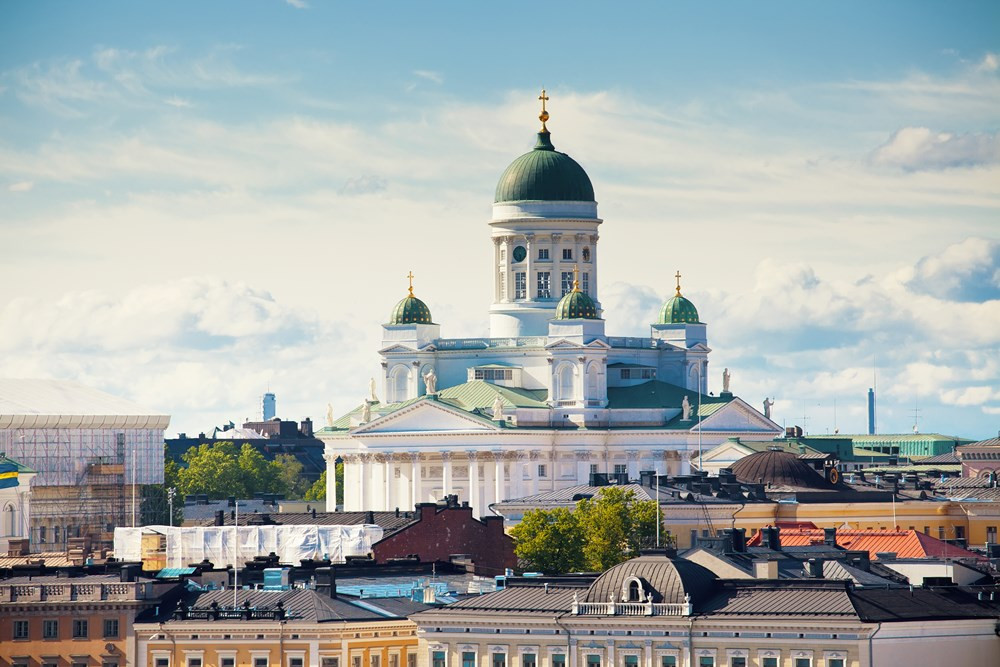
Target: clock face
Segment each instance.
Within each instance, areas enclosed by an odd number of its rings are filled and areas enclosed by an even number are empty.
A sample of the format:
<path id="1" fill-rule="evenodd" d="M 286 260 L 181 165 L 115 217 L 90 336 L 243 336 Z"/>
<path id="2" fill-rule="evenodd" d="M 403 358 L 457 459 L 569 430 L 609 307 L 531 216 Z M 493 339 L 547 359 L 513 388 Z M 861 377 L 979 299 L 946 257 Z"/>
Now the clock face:
<path id="1" fill-rule="evenodd" d="M 514 248 L 512 256 L 515 262 L 520 262 L 524 260 L 526 256 L 526 249 L 522 246 L 518 246 Z"/>

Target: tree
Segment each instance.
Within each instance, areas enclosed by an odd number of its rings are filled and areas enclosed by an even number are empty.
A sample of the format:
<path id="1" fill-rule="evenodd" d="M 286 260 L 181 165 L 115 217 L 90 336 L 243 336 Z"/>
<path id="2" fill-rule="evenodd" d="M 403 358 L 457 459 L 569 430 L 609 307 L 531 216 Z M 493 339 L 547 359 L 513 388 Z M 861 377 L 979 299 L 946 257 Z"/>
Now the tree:
<path id="1" fill-rule="evenodd" d="M 585 537 L 583 553 L 587 568 L 602 571 L 638 555 L 641 548 L 654 546 L 656 526 L 660 513 L 657 503 L 652 500 L 638 501 L 633 490 L 610 486 L 601 489 L 596 498 L 579 500 L 576 512 Z"/>
<path id="2" fill-rule="evenodd" d="M 275 469 L 277 485 L 283 492 L 288 499 L 302 499 L 303 495 L 308 489 L 307 481 L 302 475 L 303 465 L 293 454 L 281 454 L 276 456 L 272 465 Z"/>
<path id="3" fill-rule="evenodd" d="M 282 491 L 277 469 L 272 462 L 267 461 L 261 453 L 249 443 L 243 443 L 237 458 L 237 463 L 243 479 L 247 497 L 250 497 L 257 493 L 281 493 Z"/>
<path id="4" fill-rule="evenodd" d="M 219 499 L 234 495 L 238 497 L 245 497 L 246 489 L 234 446 L 230 441 L 211 444 L 203 444 L 189 449 L 181 458 L 187 463 L 187 468 L 181 468 L 177 473 L 177 487 L 180 495 L 203 493 L 214 499 Z"/>
<path id="5" fill-rule="evenodd" d="M 552 510 L 529 510 L 523 517 L 521 522 L 510 531 L 516 541 L 515 554 L 528 568 L 555 574 L 581 570 L 584 566 L 584 532 L 576 514 L 565 508 L 556 508 Z"/>
<path id="6" fill-rule="evenodd" d="M 306 492 L 304 496 L 304 500 L 315 501 L 325 501 L 327 492 L 327 473 L 325 469 L 318 479 Z M 336 464 L 337 499 L 337 504 L 342 504 L 343 500 L 343 463 L 341 462 Z"/>

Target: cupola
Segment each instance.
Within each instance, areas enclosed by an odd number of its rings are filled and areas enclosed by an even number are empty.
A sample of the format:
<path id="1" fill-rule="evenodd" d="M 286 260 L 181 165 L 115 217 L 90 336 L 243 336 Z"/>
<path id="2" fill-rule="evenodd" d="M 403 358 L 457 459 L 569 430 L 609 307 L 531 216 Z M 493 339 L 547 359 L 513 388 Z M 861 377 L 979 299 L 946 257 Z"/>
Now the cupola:
<path id="1" fill-rule="evenodd" d="M 675 295 L 665 302 L 660 312 L 657 324 L 700 324 L 698 312 L 694 304 L 681 294 L 680 280 L 681 276 L 679 270 L 675 276 L 677 280 L 676 291 Z"/>
<path id="2" fill-rule="evenodd" d="M 430 311 L 426 304 L 414 295 L 413 290 L 413 275 L 411 271 L 408 276 L 409 282 L 408 295 L 398 302 L 392 311 L 389 322 L 390 325 L 425 324 L 433 324 Z"/>

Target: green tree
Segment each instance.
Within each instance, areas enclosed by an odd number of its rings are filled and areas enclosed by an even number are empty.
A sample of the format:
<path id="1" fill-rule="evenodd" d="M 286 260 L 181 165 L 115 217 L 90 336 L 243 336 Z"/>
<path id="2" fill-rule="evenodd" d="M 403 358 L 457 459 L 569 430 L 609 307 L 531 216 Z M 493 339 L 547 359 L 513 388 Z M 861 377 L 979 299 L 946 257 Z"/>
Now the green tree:
<path id="1" fill-rule="evenodd" d="M 232 495 L 245 498 L 246 490 L 235 447 L 231 441 L 211 444 L 203 444 L 189 449 L 182 457 L 188 466 L 177 471 L 177 487 L 180 495 L 202 493 L 216 500 Z"/>
<path id="2" fill-rule="evenodd" d="M 303 465 L 293 454 L 281 454 L 276 456 L 272 464 L 275 470 L 277 485 L 288 499 L 302 499 L 304 494 L 308 489 L 308 481 L 302 476 Z"/>
<path id="3" fill-rule="evenodd" d="M 304 496 L 304 500 L 315 501 L 325 501 L 326 497 L 327 477 L 327 473 L 325 469 L 316 481 L 306 492 Z M 341 462 L 336 464 L 337 498 L 337 503 L 342 505 L 343 499 L 343 463 Z"/>
<path id="4" fill-rule="evenodd" d="M 241 473 L 247 497 L 251 497 L 256 493 L 279 493 L 283 492 L 278 473 L 278 468 L 249 443 L 243 443 L 237 458 L 237 463 Z"/>
<path id="5" fill-rule="evenodd" d="M 654 500 L 638 501 L 633 490 L 612 486 L 602 488 L 595 498 L 578 501 L 576 513 L 585 537 L 583 555 L 587 567 L 593 570 L 602 571 L 638 555 L 641 548 L 655 546 L 656 523 L 661 514 Z"/>
<path id="6" fill-rule="evenodd" d="M 556 508 L 552 510 L 530 510 L 524 514 L 521 522 L 510 531 L 516 541 L 515 554 L 527 568 L 555 574 L 581 570 L 584 566 L 584 551 L 585 535 L 576 513 L 564 508 Z"/>

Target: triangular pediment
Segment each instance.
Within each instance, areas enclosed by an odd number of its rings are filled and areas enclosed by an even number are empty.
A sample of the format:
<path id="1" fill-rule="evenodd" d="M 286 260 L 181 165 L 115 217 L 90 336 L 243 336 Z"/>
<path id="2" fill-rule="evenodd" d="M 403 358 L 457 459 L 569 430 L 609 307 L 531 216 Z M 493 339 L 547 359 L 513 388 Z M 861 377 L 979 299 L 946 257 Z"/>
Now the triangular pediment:
<path id="1" fill-rule="evenodd" d="M 425 398 L 389 414 L 381 416 L 352 430 L 352 434 L 365 434 L 438 431 L 497 431 L 501 428 L 486 418 L 465 411 L 434 398 Z"/>
<path id="2" fill-rule="evenodd" d="M 414 348 L 397 343 L 381 349 L 377 352 L 382 355 L 396 353 L 412 353 L 416 351 Z"/>
<path id="3" fill-rule="evenodd" d="M 585 346 L 563 339 L 558 340 L 546 345 L 545 348 L 550 350 L 557 349 L 583 349 Z"/>
<path id="4" fill-rule="evenodd" d="M 706 344 L 702 343 L 697 343 L 687 348 L 690 350 L 708 353 L 712 351 Z"/>
<path id="5" fill-rule="evenodd" d="M 764 432 L 779 434 L 783 431 L 781 427 L 739 398 L 735 398 L 701 421 L 700 428 L 707 431 L 741 431 Z"/>
<path id="6" fill-rule="evenodd" d="M 604 341 L 600 339 L 596 339 L 586 344 L 585 348 L 586 347 L 590 349 L 601 349 L 610 350 L 611 346 Z"/>

